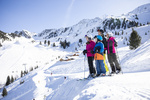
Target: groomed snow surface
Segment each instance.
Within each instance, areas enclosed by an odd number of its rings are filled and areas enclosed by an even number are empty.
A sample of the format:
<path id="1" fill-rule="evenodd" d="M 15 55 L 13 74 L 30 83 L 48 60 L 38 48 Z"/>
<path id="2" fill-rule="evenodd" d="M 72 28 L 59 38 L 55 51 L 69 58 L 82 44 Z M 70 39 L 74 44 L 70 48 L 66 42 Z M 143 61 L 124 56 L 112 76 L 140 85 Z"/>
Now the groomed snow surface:
<path id="1" fill-rule="evenodd" d="M 36 64 L 37 59 L 40 63 L 39 68 L 30 73 L 23 77 L 18 79 L 13 83 L 6 87 L 7 91 L 8 91 L 8 95 L 4 98 L 0 97 L 0 99 L 5 100 L 33 100 L 31 99 L 40 100 L 44 99 L 49 100 L 89 100 L 87 99 L 96 100 L 104 100 L 102 99 L 111 100 L 149 100 L 150 98 L 150 80 L 149 82 L 150 76 L 150 61 L 149 63 L 150 57 L 150 40 L 148 40 L 137 49 L 133 51 L 129 50 L 129 47 L 127 46 L 120 45 L 117 50 L 118 50 L 120 60 L 122 68 L 124 73 L 123 74 L 115 75 L 111 77 L 99 77 L 94 79 L 82 81 L 76 81 L 79 79 L 84 77 L 84 65 L 85 63 L 85 74 L 87 78 L 88 74 L 88 70 L 87 59 L 84 63 L 84 58 L 82 51 L 79 51 L 79 56 L 70 56 L 76 53 L 74 52 L 63 52 L 62 49 L 44 46 L 37 45 L 40 42 L 30 43 L 30 40 L 22 40 L 24 41 L 18 40 L 20 41 L 14 42 L 12 45 L 5 43 L 5 49 L 7 45 L 7 50 L 4 50 L 4 48 L 1 48 L 2 54 L 1 52 L 0 62 L 2 66 L 2 63 L 5 69 L 0 73 L 11 72 L 9 70 L 17 68 L 20 64 L 25 62 L 29 65 Z M 59 56 L 66 59 L 70 58 L 74 58 L 74 60 L 60 62 L 59 59 L 55 59 Z M 6 64 L 3 58 L 7 58 L 10 62 Z M 25 82 L 20 85 L 20 81 L 24 80 Z M 120 37 L 115 40 L 119 41 Z M 7 68 L 8 64 L 9 64 L 10 68 Z M 40 62 L 38 57 L 41 57 Z M 20 69 L 25 67 L 23 65 Z M 28 56 L 30 58 L 28 61 Z M 30 63 L 33 61 L 35 63 Z M 2 88 L 0 91 L 2 92 Z M 6 75 L 3 76 L 7 77 Z M 9 55 L 12 54 L 12 56 Z"/>

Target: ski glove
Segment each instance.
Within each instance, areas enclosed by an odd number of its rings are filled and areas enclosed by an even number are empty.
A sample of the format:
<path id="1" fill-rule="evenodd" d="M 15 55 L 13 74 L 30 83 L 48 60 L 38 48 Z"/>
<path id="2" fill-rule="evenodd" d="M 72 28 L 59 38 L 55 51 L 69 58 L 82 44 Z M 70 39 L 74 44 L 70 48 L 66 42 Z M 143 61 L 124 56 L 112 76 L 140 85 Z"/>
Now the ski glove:
<path id="1" fill-rule="evenodd" d="M 96 47 L 95 46 L 95 51 L 96 53 L 100 53 L 100 46 Z"/>
<path id="2" fill-rule="evenodd" d="M 87 50 L 84 50 L 83 52 L 84 56 L 87 52 Z"/>
<path id="3" fill-rule="evenodd" d="M 89 51 L 92 53 L 90 54 L 94 54 L 94 51 L 93 50 Z"/>
<path id="4" fill-rule="evenodd" d="M 116 48 L 118 45 L 118 44 L 114 39 L 115 44 L 114 45 Z"/>

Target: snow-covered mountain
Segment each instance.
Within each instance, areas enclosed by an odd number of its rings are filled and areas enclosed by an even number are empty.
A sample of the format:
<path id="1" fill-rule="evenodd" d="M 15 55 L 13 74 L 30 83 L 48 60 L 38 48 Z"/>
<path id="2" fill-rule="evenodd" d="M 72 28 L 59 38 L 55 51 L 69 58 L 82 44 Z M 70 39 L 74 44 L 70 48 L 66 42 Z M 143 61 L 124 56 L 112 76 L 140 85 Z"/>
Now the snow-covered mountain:
<path id="1" fill-rule="evenodd" d="M 23 31 L 16 31 L 13 33 L 17 33 L 15 34 L 22 36 L 26 38 L 30 38 L 35 35 L 36 35 L 36 33 L 30 32 L 26 30 L 21 30 Z"/>
<path id="2" fill-rule="evenodd" d="M 75 38 L 78 37 L 83 38 L 85 34 L 92 33 L 94 34 L 96 32 L 97 28 L 99 28 L 103 29 L 107 32 L 108 31 L 114 31 L 112 32 L 118 31 L 122 31 L 122 30 L 137 26 L 144 25 L 142 24 L 146 25 L 150 23 L 150 4 L 145 4 L 147 5 L 143 5 L 130 12 L 127 14 L 120 16 L 107 16 L 106 18 L 102 19 L 101 19 L 97 17 L 94 19 L 85 19 L 81 21 L 77 24 L 70 27 L 57 29 L 46 29 L 37 35 L 40 39 L 51 39 L 56 38 L 53 40 L 59 41 L 63 39 L 61 38 L 66 36 L 65 40 L 66 39 L 71 40 L 73 39 L 69 39 L 66 37 L 71 37 Z"/>
<path id="3" fill-rule="evenodd" d="M 21 31 L 16 31 L 15 33 L 23 37 L 17 37 L 13 39 L 9 34 L 3 33 L 4 35 L 9 37 L 13 41 L 4 41 L 0 50 L 0 88 L 4 86 L 7 76 L 12 76 L 17 79 L 8 86 L 5 86 L 9 94 L 5 97 L 0 96 L 1 100 L 33 100 L 31 99 L 40 100 L 44 99 L 49 100 L 89 100 L 87 99 L 96 100 L 102 99 L 111 100 L 127 100 L 132 99 L 136 100 L 140 99 L 149 100 L 150 98 L 150 86 L 149 88 L 150 81 L 148 81 L 150 72 L 150 55 L 149 51 L 150 47 L 150 21 L 149 17 L 150 11 L 150 4 L 146 4 L 141 6 L 130 12 L 126 14 L 119 16 L 108 16 L 103 19 L 97 17 L 93 19 L 86 19 L 82 20 L 77 24 L 70 27 L 57 29 L 46 29 L 37 35 L 36 37 L 34 33 L 25 30 Z M 85 42 L 84 35 L 90 35 L 94 36 L 97 35 L 97 28 L 105 29 L 105 31 L 109 31 L 113 32 L 117 42 L 118 42 L 118 48 L 116 48 L 118 55 L 124 75 L 116 75 L 112 77 L 99 77 L 94 79 L 82 81 L 78 81 L 76 80 L 84 77 L 84 69 L 86 78 L 88 75 L 88 68 L 87 61 L 85 57 L 82 52 L 85 48 Z M 135 50 L 129 50 L 129 46 L 127 46 L 130 35 L 132 31 L 132 28 L 134 28 L 142 38 L 142 45 Z M 60 48 L 59 45 L 60 41 L 64 41 L 65 39 L 71 43 L 69 48 L 65 49 Z M 21 71 L 29 71 L 29 74 L 21 76 Z M 50 45 L 48 46 L 44 44 L 44 40 L 50 40 Z M 83 44 L 79 46 L 78 43 L 80 38 L 83 40 Z M 53 47 L 53 43 L 57 43 L 55 47 Z M 2 94 L 2 89 L 0 89 L 0 95 Z M 61 59 L 67 60 L 62 62 Z M 119 33 L 119 35 L 115 35 L 115 33 Z M 31 71 L 32 67 L 35 70 Z M 38 69 L 35 68 L 38 66 Z M 109 64 L 107 63 L 110 68 Z M 77 50 L 74 49 L 77 48 Z"/>

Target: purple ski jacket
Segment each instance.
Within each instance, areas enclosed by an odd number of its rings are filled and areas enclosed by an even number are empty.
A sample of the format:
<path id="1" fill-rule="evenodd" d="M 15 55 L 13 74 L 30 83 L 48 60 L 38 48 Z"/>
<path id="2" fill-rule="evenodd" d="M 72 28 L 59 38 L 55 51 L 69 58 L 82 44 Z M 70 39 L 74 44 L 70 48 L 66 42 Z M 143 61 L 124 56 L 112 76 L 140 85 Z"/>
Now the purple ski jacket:
<path id="1" fill-rule="evenodd" d="M 87 56 L 88 57 L 94 57 L 94 54 L 91 53 L 91 50 L 93 50 L 95 46 L 95 42 L 91 40 L 91 42 L 90 40 L 88 44 L 86 44 Z"/>

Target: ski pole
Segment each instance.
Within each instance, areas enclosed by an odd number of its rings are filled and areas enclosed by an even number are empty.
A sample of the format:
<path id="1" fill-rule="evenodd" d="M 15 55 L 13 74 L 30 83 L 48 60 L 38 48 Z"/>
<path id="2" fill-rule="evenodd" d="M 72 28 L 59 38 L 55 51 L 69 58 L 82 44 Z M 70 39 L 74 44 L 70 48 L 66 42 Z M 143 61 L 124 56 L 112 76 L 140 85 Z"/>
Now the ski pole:
<path id="1" fill-rule="evenodd" d="M 121 64 L 120 61 L 119 55 L 118 52 L 118 48 L 116 47 L 117 54 L 117 58 L 118 58 L 120 64 Z"/>
<path id="2" fill-rule="evenodd" d="M 84 61 L 84 80 L 85 78 L 85 66 L 86 56 L 85 54 Z"/>
<path id="3" fill-rule="evenodd" d="M 117 57 L 119 61 L 120 66 L 121 68 L 121 64 L 118 52 L 118 48 L 116 46 L 117 56 Z M 123 75 L 122 67 L 121 70 L 121 71 Z"/>
<path id="4" fill-rule="evenodd" d="M 110 73 L 110 64 L 109 66 L 108 61 L 107 54 L 105 54 L 105 58 L 106 66 L 107 64 L 109 71 L 109 75 Z"/>

